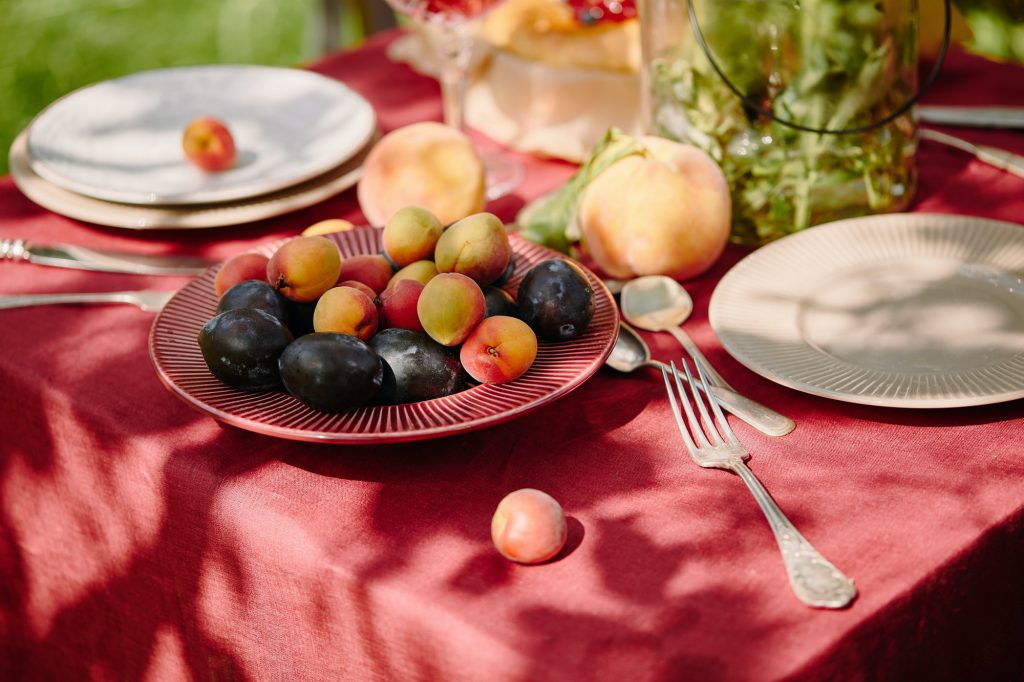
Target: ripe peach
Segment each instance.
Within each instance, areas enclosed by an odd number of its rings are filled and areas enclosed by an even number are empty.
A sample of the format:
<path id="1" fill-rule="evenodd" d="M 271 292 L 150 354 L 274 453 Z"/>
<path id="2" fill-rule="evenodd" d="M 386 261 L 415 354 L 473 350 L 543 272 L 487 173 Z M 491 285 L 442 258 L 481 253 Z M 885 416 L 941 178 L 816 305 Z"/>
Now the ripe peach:
<path id="1" fill-rule="evenodd" d="M 360 281 L 371 288 L 376 294 L 380 294 L 388 284 L 393 274 L 392 267 L 383 256 L 376 254 L 363 254 L 346 257 L 342 263 L 339 279 Z"/>
<path id="2" fill-rule="evenodd" d="M 341 269 L 341 255 L 335 243 L 324 237 L 319 236 L 301 237 L 293 238 L 281 245 L 268 261 L 266 273 L 267 280 L 285 297 L 297 302 L 314 301 L 337 283 Z"/>
<path id="3" fill-rule="evenodd" d="M 537 337 L 529 325 L 518 318 L 500 315 L 484 318 L 463 342 L 460 351 L 460 361 L 468 374 L 481 383 L 502 383 L 516 379 L 528 370 L 536 358 L 538 347 Z"/>
<path id="4" fill-rule="evenodd" d="M 391 131 L 378 141 L 364 161 L 362 175 L 357 187 L 357 199 L 369 224 L 382 226 L 400 209 L 410 205 L 423 207 L 435 215 L 442 224 L 448 224 L 483 209 L 486 204 L 484 166 L 473 144 L 468 136 L 456 129 L 438 122 L 427 121 L 416 123 Z"/>
<path id="5" fill-rule="evenodd" d="M 233 137 L 225 124 L 216 118 L 207 116 L 192 120 L 186 127 L 183 134 L 182 145 L 186 159 L 198 167 L 206 171 L 215 172 L 227 170 L 233 166 L 237 157 L 237 151 Z"/>
<path id="6" fill-rule="evenodd" d="M 436 341 L 446 346 L 455 346 L 462 343 L 484 317 L 486 305 L 483 293 L 479 285 L 472 279 L 459 273 L 442 273 L 433 278 L 425 285 L 417 303 L 417 314 L 425 332 Z"/>
<path id="7" fill-rule="evenodd" d="M 491 536 L 496 549 L 506 558 L 520 563 L 531 564 L 541 563 L 554 557 L 563 549 L 568 536 L 568 526 L 562 508 L 556 500 L 545 492 L 531 488 L 524 488 L 508 494 L 498 505 L 491 521 Z"/>
<path id="8" fill-rule="evenodd" d="M 433 258 L 435 246 L 443 231 L 443 227 L 436 217 L 427 210 L 416 206 L 409 206 L 401 209 L 389 218 L 383 229 L 382 238 L 384 250 L 393 263 L 401 267 L 420 260 L 428 260 Z"/>
<path id="9" fill-rule="evenodd" d="M 228 259 L 217 273 L 214 280 L 214 288 L 218 297 L 222 296 L 226 291 L 236 284 L 251 279 L 265 280 L 267 265 L 269 258 L 261 254 L 250 252 L 236 255 Z"/>
<path id="10" fill-rule="evenodd" d="M 361 291 L 352 287 L 343 286 L 331 288 L 320 297 L 315 308 L 313 318 L 314 332 L 335 332 L 351 335 L 365 341 L 371 338 L 376 332 L 378 324 L 378 315 L 376 306 L 371 298 Z"/>
<path id="11" fill-rule="evenodd" d="M 342 219 L 326 219 L 313 224 L 303 230 L 301 236 L 315 236 L 347 231 L 354 229 L 355 225 L 350 221 Z"/>
<path id="12" fill-rule="evenodd" d="M 489 213 L 478 213 L 458 221 L 447 228 L 438 240 L 435 250 L 434 259 L 439 272 L 458 272 L 466 275 L 482 285 L 490 284 L 502 276 L 508 266 L 511 255 L 511 249 L 507 233 L 501 220 Z"/>
<path id="13" fill-rule="evenodd" d="M 347 280 L 343 281 L 339 281 L 336 285 L 336 287 L 351 287 L 361 291 L 371 299 L 375 304 L 379 304 L 378 294 L 375 291 L 365 284 L 361 282 L 353 280 Z"/>
<path id="14" fill-rule="evenodd" d="M 422 332 L 424 327 L 420 322 L 417 307 L 418 301 L 424 288 L 424 284 L 414 279 L 402 279 L 386 289 L 380 296 L 382 322 L 381 326 L 406 329 Z"/>
<path id="15" fill-rule="evenodd" d="M 585 248 L 606 275 L 620 279 L 628 279 L 641 275 L 661 274 L 677 279 L 687 279 L 703 273 L 716 261 L 725 248 L 731 225 L 731 199 L 725 176 L 715 161 L 699 148 L 656 137 L 638 138 L 652 152 L 647 155 L 630 155 L 613 163 L 587 186 L 579 200 L 577 218 Z"/>
<path id="16" fill-rule="evenodd" d="M 393 275 L 388 283 L 388 287 L 392 286 L 397 282 L 404 279 L 413 279 L 425 285 L 429 281 L 439 273 L 435 264 L 432 260 L 423 260 L 411 263 L 400 269 Z"/>

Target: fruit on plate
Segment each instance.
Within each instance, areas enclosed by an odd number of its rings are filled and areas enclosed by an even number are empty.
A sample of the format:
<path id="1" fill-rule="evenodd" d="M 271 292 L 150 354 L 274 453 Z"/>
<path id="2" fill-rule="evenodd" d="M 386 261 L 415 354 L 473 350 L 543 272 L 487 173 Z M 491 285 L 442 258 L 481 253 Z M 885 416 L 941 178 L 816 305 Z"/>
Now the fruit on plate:
<path id="1" fill-rule="evenodd" d="M 567 253 L 578 243 L 606 276 L 624 279 L 642 275 L 663 274 L 679 280 L 695 277 L 708 269 L 722 253 L 728 240 L 732 215 L 729 189 L 719 164 L 697 147 L 653 136 L 631 137 L 613 129 L 593 150 L 578 172 L 558 189 L 526 205 L 516 218 L 521 236 Z"/>
<path id="2" fill-rule="evenodd" d="M 460 360 L 467 373 L 479 382 L 497 384 L 514 380 L 526 372 L 534 362 L 538 349 L 537 335 L 526 323 L 515 317 L 498 315 L 486 318 L 479 323 L 461 345 Z"/>
<path id="3" fill-rule="evenodd" d="M 339 280 L 353 280 L 361 282 L 371 288 L 376 295 L 381 293 L 387 285 L 394 273 L 391 265 L 386 258 L 378 254 L 366 254 L 364 255 L 353 255 L 343 259 L 339 276 Z"/>
<path id="4" fill-rule="evenodd" d="M 225 123 L 213 116 L 203 116 L 190 121 L 184 129 L 182 144 L 185 156 L 187 160 L 204 171 L 213 172 L 225 171 L 233 167 L 237 158 L 237 151 L 233 136 Z"/>
<path id="5" fill-rule="evenodd" d="M 391 328 L 380 331 L 370 342 L 370 347 L 377 352 L 384 362 L 384 382 L 377 402 L 389 404 L 401 404 L 421 401 L 450 395 L 464 389 L 464 378 L 458 357 L 453 350 L 439 344 L 424 333 L 401 328 Z"/>
<path id="6" fill-rule="evenodd" d="M 364 341 L 368 340 L 376 333 L 378 324 L 378 311 L 373 299 L 354 287 L 342 286 L 329 289 L 319 299 L 314 310 L 313 325 L 315 332 L 334 332 L 352 335 Z"/>
<path id="7" fill-rule="evenodd" d="M 220 313 L 205 323 L 198 334 L 198 343 L 205 361 L 210 370 L 219 380 L 232 387 L 248 391 L 260 391 L 273 389 L 280 385 L 278 359 L 293 340 L 292 334 L 279 319 L 261 310 L 250 308 L 239 308 Z"/>
<path id="8" fill-rule="evenodd" d="M 555 557 L 565 545 L 568 535 L 568 527 L 562 506 L 550 495 L 534 488 L 524 488 L 508 494 L 500 501 L 492 518 L 491 535 L 494 546 L 506 558 L 519 563 L 534 564 L 545 562 Z"/>
<path id="9" fill-rule="evenodd" d="M 331 233 L 348 231 L 354 229 L 355 225 L 350 221 L 342 219 L 325 219 L 311 225 L 306 228 L 302 231 L 301 236 L 320 236 Z"/>
<path id="10" fill-rule="evenodd" d="M 371 225 L 383 226 L 399 210 L 408 206 L 422 207 L 434 214 L 443 226 L 483 209 L 486 203 L 484 166 L 470 139 L 462 132 L 438 122 L 427 121 L 416 123 L 391 131 L 379 140 L 366 157 L 361 178 L 357 186 L 357 199 L 366 219 Z"/>
<path id="11" fill-rule="evenodd" d="M 245 308 L 253 308 L 262 310 L 286 324 L 288 319 L 288 311 L 285 299 L 264 279 L 250 279 L 239 283 L 230 288 L 218 299 L 217 314 L 231 310 Z"/>
<path id="12" fill-rule="evenodd" d="M 457 273 L 441 273 L 428 282 L 421 293 L 417 302 L 417 314 L 424 331 L 437 342 L 445 346 L 458 346 L 484 317 L 486 306 L 483 293 L 479 285 L 468 276 Z"/>
<path id="13" fill-rule="evenodd" d="M 519 313 L 515 300 L 507 291 L 497 286 L 491 285 L 487 285 L 482 287 L 485 299 L 485 317 L 489 317 L 499 315 L 518 317 Z"/>
<path id="14" fill-rule="evenodd" d="M 383 249 L 392 262 L 400 268 L 416 261 L 433 259 L 436 244 L 444 229 L 439 220 L 429 211 L 417 206 L 408 206 L 400 209 L 389 218 L 383 229 L 382 236 Z"/>
<path id="15" fill-rule="evenodd" d="M 288 299 L 298 302 L 307 302 L 314 301 L 337 283 L 341 272 L 342 260 L 340 252 L 334 242 L 322 236 L 304 237 L 300 236 L 288 240 L 278 248 L 270 258 L 267 265 L 266 277 L 273 287 Z"/>
<path id="16" fill-rule="evenodd" d="M 265 255 L 253 252 L 248 252 L 233 256 L 226 261 L 217 273 L 214 280 L 214 287 L 218 297 L 222 296 L 231 287 L 243 281 L 253 279 L 265 279 L 267 266 L 269 258 Z"/>
<path id="17" fill-rule="evenodd" d="M 586 277 L 577 265 L 566 259 L 551 259 L 537 264 L 524 276 L 519 286 L 517 302 L 521 318 L 544 340 L 557 341 L 572 339 L 582 334 L 589 325 L 595 310 L 594 293 Z"/>
<path id="18" fill-rule="evenodd" d="M 425 285 L 418 280 L 409 278 L 398 280 L 380 295 L 381 307 L 382 326 L 396 328 L 400 328 L 422 332 L 423 326 L 420 321 L 417 308 L 419 299 Z"/>
<path id="19" fill-rule="evenodd" d="M 478 213 L 462 219 L 449 226 L 441 235 L 437 242 L 434 254 L 434 259 L 439 272 L 456 272 L 466 275 L 481 285 L 491 284 L 505 272 L 511 257 L 511 249 L 507 233 L 502 221 L 490 213 Z"/>
<path id="20" fill-rule="evenodd" d="M 375 397 L 383 383 L 383 365 L 379 356 L 366 343 L 350 335 L 328 332 L 315 332 L 296 339 L 286 347 L 279 360 L 280 376 L 286 390 L 300 401 L 317 410 L 328 412 L 340 412 L 367 404 Z"/>
<path id="21" fill-rule="evenodd" d="M 388 283 L 388 288 L 392 287 L 397 282 L 403 279 L 413 279 L 425 285 L 431 279 L 439 273 L 433 260 L 420 260 L 409 264 L 398 270 L 391 278 Z"/>

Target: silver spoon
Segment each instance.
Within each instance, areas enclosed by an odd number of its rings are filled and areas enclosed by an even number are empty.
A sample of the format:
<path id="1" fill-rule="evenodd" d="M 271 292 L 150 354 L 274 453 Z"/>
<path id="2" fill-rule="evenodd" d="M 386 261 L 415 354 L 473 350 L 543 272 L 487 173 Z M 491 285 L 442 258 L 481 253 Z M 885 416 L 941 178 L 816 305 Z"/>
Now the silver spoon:
<path id="1" fill-rule="evenodd" d="M 645 276 L 627 282 L 622 287 L 620 305 L 626 320 L 637 327 L 650 331 L 668 331 L 700 362 L 716 396 L 724 408 L 767 435 L 780 436 L 790 433 L 795 427 L 795 422 L 773 410 L 736 392 L 708 362 L 694 342 L 679 326 L 689 317 L 693 309 L 692 299 L 678 282 L 666 276 Z M 648 360 L 651 353 L 647 350 Z"/>

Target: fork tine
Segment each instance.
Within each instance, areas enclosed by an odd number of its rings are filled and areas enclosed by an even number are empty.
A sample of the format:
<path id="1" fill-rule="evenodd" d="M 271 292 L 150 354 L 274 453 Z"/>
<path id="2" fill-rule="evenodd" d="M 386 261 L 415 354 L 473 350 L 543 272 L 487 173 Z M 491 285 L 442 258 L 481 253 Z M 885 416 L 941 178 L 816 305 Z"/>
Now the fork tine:
<path id="1" fill-rule="evenodd" d="M 690 428 L 694 435 L 695 440 L 699 440 L 701 447 L 711 447 L 711 443 L 708 440 L 699 420 L 693 410 L 691 404 L 690 396 L 687 391 L 683 386 L 682 379 L 674 363 L 670 362 L 670 364 L 676 387 L 683 402 L 683 406 L 685 410 Z M 693 401 L 699 404 L 700 399 L 693 383 L 687 383 L 690 389 L 690 393 L 694 394 Z M 680 360 L 684 365 L 685 370 L 685 360 Z"/>
<path id="2" fill-rule="evenodd" d="M 700 391 L 696 390 L 697 385 L 696 381 L 690 370 L 689 365 L 685 358 L 681 358 L 681 365 L 684 371 L 688 383 L 694 396 L 694 400 L 700 413 L 702 421 L 707 427 L 708 434 L 714 446 L 724 444 L 725 440 L 721 436 L 718 429 L 709 412 Z M 710 389 L 707 384 L 706 377 L 700 369 L 699 363 L 693 362 L 698 369 L 703 386 L 705 395 L 710 394 Z M 713 408 L 716 405 L 713 399 L 711 402 Z"/>
<path id="3" fill-rule="evenodd" d="M 720 425 L 715 435 L 720 431 L 724 433 L 725 438 L 732 446 L 742 447 L 737 437 L 733 431 L 721 408 L 720 403 L 709 384 L 707 377 L 699 362 L 694 359 L 694 365 L 697 370 L 701 384 L 704 389 L 704 394 L 712 408 L 715 415 L 716 422 Z M 687 377 L 692 382 L 693 378 L 687 370 Z M 702 401 L 701 406 L 702 412 L 704 409 Z"/>
<path id="4" fill-rule="evenodd" d="M 679 430 L 686 446 L 692 457 L 696 457 L 697 446 L 690 435 L 682 416 L 675 392 L 670 382 L 668 372 L 663 364 L 661 370 L 672 410 Z M 687 399 L 684 392 L 682 397 L 684 404 L 686 404 L 688 413 L 690 410 Z"/>

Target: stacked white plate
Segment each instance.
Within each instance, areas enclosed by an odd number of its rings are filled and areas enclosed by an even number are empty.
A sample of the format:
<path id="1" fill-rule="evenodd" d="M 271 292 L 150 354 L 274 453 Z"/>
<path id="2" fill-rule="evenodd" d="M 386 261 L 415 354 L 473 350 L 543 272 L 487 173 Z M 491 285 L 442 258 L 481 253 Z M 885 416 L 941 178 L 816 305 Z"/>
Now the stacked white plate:
<path id="1" fill-rule="evenodd" d="M 376 137 L 376 116 L 370 103 L 342 83 L 306 70 L 257 66 L 213 65 L 152 70 L 88 86 L 54 102 L 15 140 L 10 153 L 11 174 L 19 188 L 36 203 L 69 217 L 105 225 L 137 229 L 214 227 L 246 223 L 278 215 L 319 202 L 355 184 L 363 158 Z M 239 156 L 233 169 L 206 173 L 185 160 L 180 139 L 188 122 L 204 115 L 225 121 L 235 140 Z"/>

